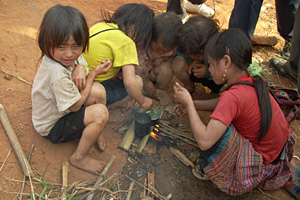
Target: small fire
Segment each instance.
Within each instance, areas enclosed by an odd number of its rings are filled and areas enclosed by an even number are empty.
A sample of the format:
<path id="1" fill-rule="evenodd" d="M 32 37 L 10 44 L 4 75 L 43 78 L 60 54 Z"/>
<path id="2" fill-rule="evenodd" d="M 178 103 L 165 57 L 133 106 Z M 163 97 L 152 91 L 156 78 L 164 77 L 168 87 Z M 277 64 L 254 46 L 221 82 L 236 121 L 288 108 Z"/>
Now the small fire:
<path id="1" fill-rule="evenodd" d="M 158 141 L 162 141 L 162 138 L 158 135 L 152 131 L 150 135 L 151 137 Z"/>

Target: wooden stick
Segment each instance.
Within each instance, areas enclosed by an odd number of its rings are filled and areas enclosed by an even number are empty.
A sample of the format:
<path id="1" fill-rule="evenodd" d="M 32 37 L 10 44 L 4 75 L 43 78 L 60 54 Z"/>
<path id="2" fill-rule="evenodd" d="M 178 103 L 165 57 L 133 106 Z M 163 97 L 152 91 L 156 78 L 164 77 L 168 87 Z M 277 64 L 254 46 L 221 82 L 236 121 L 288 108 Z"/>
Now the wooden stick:
<path id="1" fill-rule="evenodd" d="M 67 194 L 66 190 L 68 187 L 68 168 L 69 164 L 68 162 L 64 162 L 62 168 L 62 199 L 65 200 L 67 196 Z"/>
<path id="2" fill-rule="evenodd" d="M 190 167 L 194 168 L 194 163 L 193 163 L 183 154 L 177 149 L 173 148 L 170 146 L 169 148 L 172 153 L 181 161 L 187 166 L 192 166 Z"/>
<path id="3" fill-rule="evenodd" d="M 0 104 L 0 119 L 11 143 L 13 148 L 15 152 L 19 162 L 22 168 L 23 172 L 26 176 L 30 176 L 32 174 L 32 170 L 28 161 L 23 150 L 19 141 L 16 135 L 8 118 L 5 110 L 2 104 Z"/>
<path id="4" fill-rule="evenodd" d="M 179 131 L 172 127 L 167 125 L 168 124 L 166 124 L 162 122 L 160 122 L 161 125 L 171 130 L 173 133 L 186 138 L 188 139 L 196 142 L 196 139 L 195 138 L 185 134 L 180 131 Z"/>
<path id="5" fill-rule="evenodd" d="M 22 81 L 32 86 L 32 82 L 31 84 L 30 82 L 26 80 L 21 77 L 19 76 L 21 75 L 16 74 L 12 74 L 7 72 L 3 70 L 1 70 L 2 72 L 11 76 L 13 76 Z"/>
<path id="6" fill-rule="evenodd" d="M 153 192 L 155 188 L 154 185 L 154 172 L 148 172 L 148 186 L 149 190 Z"/>
<path id="7" fill-rule="evenodd" d="M 20 193 L 19 200 L 22 200 L 23 193 L 25 185 L 26 177 L 24 174 L 23 181 Z M 31 156 L 34 148 L 34 144 L 32 144 L 30 152 L 28 158 L 28 162 L 30 162 Z"/>
<path id="8" fill-rule="evenodd" d="M 135 125 L 135 120 L 133 120 L 130 126 L 122 138 L 118 147 L 124 150 L 128 151 L 135 137 L 135 131 L 134 133 Z"/>
<path id="9" fill-rule="evenodd" d="M 130 200 L 132 193 L 132 192 L 135 182 L 132 181 L 128 190 L 129 190 L 129 191 L 126 197 L 126 200 Z"/>
<path id="10" fill-rule="evenodd" d="M 112 157 L 109 162 L 108 162 L 106 166 L 98 178 L 94 186 L 94 188 L 96 188 L 100 185 L 104 178 L 103 175 L 104 177 L 112 164 L 116 157 L 117 156 L 112 156 Z M 87 200 L 91 200 L 93 199 L 95 190 L 93 192 L 92 190 L 88 196 L 87 195 Z"/>
<path id="11" fill-rule="evenodd" d="M 151 133 L 154 127 L 152 125 L 149 132 L 150 133 L 143 137 L 143 138 L 139 144 L 136 150 L 136 152 L 141 153 L 146 145 L 150 136 Z"/>
<path id="12" fill-rule="evenodd" d="M 5 164 L 8 159 L 8 158 L 12 151 L 12 149 L 10 149 L 2 165 L 0 169 L 0 173 L 1 172 Z"/>

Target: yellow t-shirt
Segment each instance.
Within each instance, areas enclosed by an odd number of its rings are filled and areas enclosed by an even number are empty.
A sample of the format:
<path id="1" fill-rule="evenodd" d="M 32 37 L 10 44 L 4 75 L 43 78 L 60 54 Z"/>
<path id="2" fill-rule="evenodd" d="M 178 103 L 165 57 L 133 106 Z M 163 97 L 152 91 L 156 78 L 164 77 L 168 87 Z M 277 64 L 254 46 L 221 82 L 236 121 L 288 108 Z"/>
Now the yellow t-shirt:
<path id="1" fill-rule="evenodd" d="M 116 76 L 124 65 L 132 64 L 136 66 L 139 66 L 136 47 L 135 42 L 120 30 L 109 30 L 100 33 L 90 38 L 89 45 L 89 49 L 83 55 L 88 64 L 90 70 L 101 64 L 101 60 L 110 59 L 112 63 L 112 67 L 110 69 L 106 74 L 99 75 L 94 79 L 99 82 L 102 82 Z M 90 34 L 91 36 L 96 33 L 105 29 L 118 28 L 117 24 L 109 23 L 98 23 L 90 28 Z"/>

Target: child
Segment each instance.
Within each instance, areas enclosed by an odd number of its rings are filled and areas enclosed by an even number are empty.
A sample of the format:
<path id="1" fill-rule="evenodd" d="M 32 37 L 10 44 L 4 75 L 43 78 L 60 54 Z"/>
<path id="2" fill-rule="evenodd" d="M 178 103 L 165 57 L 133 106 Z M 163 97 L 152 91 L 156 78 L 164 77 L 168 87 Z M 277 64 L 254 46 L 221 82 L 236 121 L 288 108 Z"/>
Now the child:
<path id="1" fill-rule="evenodd" d="M 218 93 L 222 87 L 222 85 L 217 85 L 211 80 L 207 65 L 204 61 L 204 57 L 203 55 L 205 46 L 210 37 L 219 32 L 219 27 L 216 21 L 212 19 L 201 16 L 194 16 L 189 19 L 180 29 L 178 35 L 178 48 L 177 55 L 173 63 L 173 70 L 174 74 L 184 85 L 188 90 L 192 94 L 195 90 L 195 82 L 201 83 L 211 89 L 211 92 Z"/>
<path id="2" fill-rule="evenodd" d="M 149 96 L 158 98 L 161 105 L 166 106 L 169 102 L 169 98 L 166 91 L 169 83 L 172 79 L 173 75 L 172 68 L 172 62 L 175 56 L 176 49 L 177 43 L 177 34 L 178 30 L 182 24 L 181 18 L 172 13 L 162 13 L 154 18 L 152 42 L 151 43 L 151 47 L 148 52 L 150 59 L 146 56 L 146 53 L 142 54 L 139 50 L 139 60 L 140 66 L 136 69 L 136 73 L 142 77 L 144 86 L 144 93 Z M 156 86 L 153 84 L 156 83 Z"/>
<path id="3" fill-rule="evenodd" d="M 284 115 L 276 101 L 268 92 L 266 84 L 259 74 L 249 74 L 253 69 L 249 67 L 252 59 L 252 45 L 246 34 L 242 31 L 238 29 L 229 29 L 221 33 L 214 35 L 209 41 L 205 49 L 205 57 L 210 65 L 209 70 L 214 81 L 218 84 L 228 84 L 227 90 L 222 93 L 218 99 L 202 101 L 193 101 L 188 91 L 176 82 L 174 98 L 179 104 L 174 107 L 174 111 L 180 115 L 188 113 L 194 135 L 201 150 L 199 174 L 194 170 L 195 174 L 199 175 L 203 172 L 223 191 L 231 195 L 239 195 L 251 191 L 258 186 L 264 189 L 274 190 L 278 188 L 284 187 L 299 200 L 300 196 L 299 169 L 291 161 L 293 153 L 294 140 L 292 136 L 290 127 L 285 119 Z M 210 122 L 206 125 L 202 122 L 197 113 L 196 109 L 213 111 Z"/>
<path id="4" fill-rule="evenodd" d="M 98 74 L 106 73 L 111 66 L 111 62 L 107 60 L 89 72 L 86 82 L 86 87 L 79 92 L 77 87 L 72 81 L 72 71 L 75 65 L 87 65 L 81 54 L 88 46 L 89 35 L 87 23 L 81 12 L 75 8 L 68 6 L 56 5 L 48 10 L 45 15 L 41 24 L 38 37 L 39 46 L 42 52 L 42 60 L 34 81 L 32 92 L 32 119 L 34 127 L 39 134 L 54 143 L 58 143 L 67 142 L 79 138 L 80 140 L 77 148 L 69 160 L 72 165 L 86 171 L 97 174 L 106 166 L 104 162 L 92 158 L 87 154 L 92 145 L 97 141 L 100 149 L 104 151 L 104 141 L 100 136 L 108 119 L 108 112 L 105 106 L 105 90 L 101 84 L 92 82 Z"/>
<path id="5" fill-rule="evenodd" d="M 142 94 L 142 79 L 138 76 L 135 75 L 135 67 L 139 66 L 136 47 L 137 45 L 146 50 L 149 48 L 151 40 L 153 19 L 154 14 L 152 10 L 145 5 L 132 3 L 123 5 L 116 10 L 111 17 L 108 13 L 103 16 L 105 22 L 99 22 L 90 28 L 90 43 L 89 48 L 85 51 L 83 55 L 87 62 L 91 70 L 101 63 L 102 60 L 107 58 L 111 60 L 113 66 L 110 69 L 107 74 L 98 75 L 95 79 L 95 81 L 102 83 L 106 90 L 107 96 L 107 106 L 112 107 L 123 104 L 132 98 L 145 110 L 149 110 L 152 105 L 152 100 Z"/>

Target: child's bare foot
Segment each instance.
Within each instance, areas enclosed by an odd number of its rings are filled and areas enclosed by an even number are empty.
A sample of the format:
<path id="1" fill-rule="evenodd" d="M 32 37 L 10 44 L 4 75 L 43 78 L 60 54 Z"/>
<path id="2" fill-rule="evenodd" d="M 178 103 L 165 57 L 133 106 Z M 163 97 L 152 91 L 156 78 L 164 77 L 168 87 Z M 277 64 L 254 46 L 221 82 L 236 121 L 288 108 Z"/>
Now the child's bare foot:
<path id="1" fill-rule="evenodd" d="M 170 101 L 170 98 L 168 96 L 166 91 L 164 90 L 156 89 L 156 93 L 155 97 L 159 99 L 160 103 L 162 106 L 166 106 Z"/>
<path id="2" fill-rule="evenodd" d="M 105 162 L 94 159 L 88 155 L 80 159 L 76 159 L 75 153 L 70 157 L 69 161 L 73 166 L 85 171 L 90 172 L 90 173 L 99 175 L 99 174 L 104 168 L 106 164 Z"/>
<path id="3" fill-rule="evenodd" d="M 156 93 L 156 89 L 152 82 L 151 81 L 147 81 L 149 82 L 145 83 L 144 87 L 146 95 L 151 96 L 149 97 L 153 97 Z"/>
<path id="4" fill-rule="evenodd" d="M 102 133 L 99 138 L 98 137 L 97 144 L 98 146 L 101 151 L 104 151 L 106 146 L 105 139 L 103 133 Z"/>

